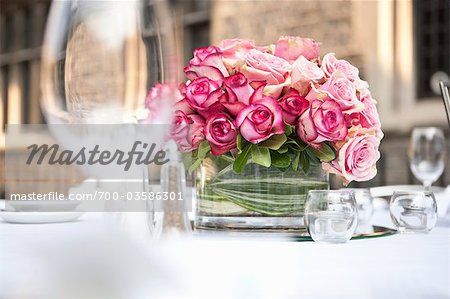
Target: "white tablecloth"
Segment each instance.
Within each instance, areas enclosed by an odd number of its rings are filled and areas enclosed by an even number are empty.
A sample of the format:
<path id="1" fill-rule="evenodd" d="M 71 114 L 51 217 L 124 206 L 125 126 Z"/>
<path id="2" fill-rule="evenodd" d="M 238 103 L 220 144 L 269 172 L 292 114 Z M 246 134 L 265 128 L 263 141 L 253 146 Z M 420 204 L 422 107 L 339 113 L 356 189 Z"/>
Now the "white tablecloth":
<path id="1" fill-rule="evenodd" d="M 68 223 L 29 225 L 11 224 L 0 221 L 0 299 L 29 298 L 224 298 L 408 298 L 428 298 L 433 299 L 450 298 L 450 215 L 439 220 L 438 225 L 431 233 L 423 235 L 396 235 L 373 239 L 353 240 L 346 244 L 326 245 L 309 242 L 290 242 L 268 238 L 245 240 L 233 237 L 213 239 L 197 238 L 171 239 L 157 243 L 143 235 L 139 238 L 129 238 L 112 233 L 111 225 L 101 213 L 86 213 L 79 221 Z M 374 222 L 387 225 L 390 221 L 385 210 L 375 213 Z"/>

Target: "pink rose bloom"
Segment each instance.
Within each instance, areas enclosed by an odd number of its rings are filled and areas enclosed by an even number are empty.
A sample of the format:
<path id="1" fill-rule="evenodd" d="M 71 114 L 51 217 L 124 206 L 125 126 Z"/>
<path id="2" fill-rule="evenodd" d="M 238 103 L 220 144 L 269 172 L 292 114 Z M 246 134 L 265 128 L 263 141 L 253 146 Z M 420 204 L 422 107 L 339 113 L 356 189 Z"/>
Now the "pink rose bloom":
<path id="1" fill-rule="evenodd" d="M 330 98 L 334 99 L 338 103 L 342 109 L 343 113 L 351 113 L 361 111 L 364 107 L 362 103 L 358 99 L 356 93 L 356 89 L 353 83 L 349 80 L 347 78 L 343 72 L 337 69 L 331 76 L 328 81 L 319 88 L 319 90 L 328 94 Z"/>
<path id="2" fill-rule="evenodd" d="M 323 163 L 322 166 L 325 171 L 336 174 L 341 177 L 347 185 L 350 181 L 366 181 L 375 177 L 377 173 L 376 164 L 380 157 L 379 147 L 380 143 L 380 139 L 370 134 L 366 134 L 364 130 L 359 132 L 356 130 L 352 130 L 345 142 L 337 150 L 337 159 L 336 159 L 330 163 Z"/>
<path id="3" fill-rule="evenodd" d="M 194 58 L 191 59 L 188 66 L 184 70 L 186 77 L 190 80 L 200 77 L 205 76 L 212 80 L 220 80 L 227 76 L 228 76 L 228 72 L 222 60 L 222 52 L 219 47 L 212 46 L 204 48 L 199 48 L 194 51 Z"/>
<path id="4" fill-rule="evenodd" d="M 325 141 L 337 141 L 344 140 L 347 135 L 348 131 L 344 116 L 339 105 L 333 100 L 330 99 L 325 101 L 315 100 L 311 102 L 311 107 L 301 115 L 298 122 L 297 133 L 300 138 L 306 143 L 316 148 L 319 148 L 321 143 Z"/>
<path id="5" fill-rule="evenodd" d="M 293 36 L 282 36 L 277 42 L 275 48 L 275 55 L 284 59 L 292 63 L 300 57 L 302 56 L 309 60 L 319 57 L 320 44 L 314 40 L 310 38 L 304 38 Z"/>
<path id="6" fill-rule="evenodd" d="M 206 121 L 206 124 L 204 128 L 204 133 L 206 138 L 209 142 L 211 149 L 212 155 L 218 156 L 236 148 L 236 141 L 238 132 L 235 125 L 235 121 L 228 115 L 224 113 L 219 113 L 210 116 Z"/>
<path id="7" fill-rule="evenodd" d="M 182 100 L 177 102 L 175 105 L 174 111 L 179 110 L 185 113 L 186 114 L 191 114 L 196 112 L 191 108 L 191 107 L 186 99 L 182 99 Z"/>
<path id="8" fill-rule="evenodd" d="M 372 97 L 370 93 L 367 93 L 364 97 L 360 98 L 360 102 L 364 104 L 364 108 L 361 112 L 357 112 L 347 115 L 346 116 L 347 124 L 350 126 L 360 126 L 366 129 L 373 129 L 376 131 L 376 135 L 381 138 L 383 134 L 381 130 L 381 124 L 375 101 Z"/>
<path id="9" fill-rule="evenodd" d="M 221 42 L 219 47 L 223 53 L 223 60 L 225 65 L 231 70 L 239 63 L 244 61 L 244 58 L 250 50 L 255 48 L 255 44 L 253 40 L 245 39 L 226 39 Z"/>
<path id="10" fill-rule="evenodd" d="M 256 144 L 265 140 L 275 134 L 282 134 L 285 130 L 283 120 L 282 110 L 277 101 L 270 97 L 262 97 L 261 99 L 251 100 L 251 104 L 245 108 L 237 115 L 236 122 L 242 136 L 247 140 L 254 144 Z M 261 86 L 255 93 L 257 93 L 265 87 Z"/>
<path id="11" fill-rule="evenodd" d="M 306 59 L 306 58 L 302 56 L 295 61 L 292 67 L 291 80 L 291 87 L 297 89 L 301 95 L 305 96 L 308 92 L 310 87 L 311 82 L 315 83 L 319 83 L 323 81 L 324 77 L 323 71 L 319 68 L 317 64 Z"/>
<path id="12" fill-rule="evenodd" d="M 270 54 L 262 52 L 252 48 L 245 57 L 245 64 L 241 67 L 240 71 L 246 76 L 249 81 L 265 81 L 267 85 L 265 90 L 265 94 L 273 97 L 278 98 L 282 91 L 283 87 L 287 85 L 290 82 L 286 82 L 289 76 L 291 69 L 291 65 L 285 60 Z"/>
<path id="13" fill-rule="evenodd" d="M 356 82 L 359 78 L 359 70 L 348 62 L 348 61 L 340 59 L 341 60 L 337 60 L 334 53 L 327 53 L 323 58 L 322 62 L 321 67 L 326 76 L 329 77 L 337 70 L 342 71 L 346 78 L 352 82 Z"/>
<path id="14" fill-rule="evenodd" d="M 359 92 L 361 97 L 363 97 L 370 93 L 369 88 L 369 84 L 365 81 L 358 78 L 354 83 L 357 91 Z"/>
<path id="15" fill-rule="evenodd" d="M 145 106 L 149 112 L 145 123 L 170 123 L 171 114 L 173 113 L 174 104 L 182 99 L 182 96 L 179 91 L 176 85 L 170 84 L 162 84 L 158 83 L 153 87 L 151 88 L 147 95 L 145 99 Z"/>
<path id="16" fill-rule="evenodd" d="M 224 79 L 224 86 L 227 92 L 219 99 L 223 106 L 228 109 L 233 116 L 235 116 L 244 108 L 249 105 L 250 98 L 254 91 L 252 87 L 249 84 L 246 77 L 241 73 L 238 72 Z"/>
<path id="17" fill-rule="evenodd" d="M 200 77 L 195 79 L 186 86 L 186 90 L 185 99 L 193 109 L 200 111 L 205 111 L 209 109 L 216 103 L 223 92 L 220 86 L 217 82 L 206 77 Z"/>
<path id="18" fill-rule="evenodd" d="M 174 117 L 171 128 L 170 135 L 178 145 L 180 151 L 187 152 L 197 149 L 199 145 L 205 138 L 203 131 L 204 126 L 205 122 L 201 116 L 193 114 L 186 115 L 183 111 L 177 110 Z"/>
<path id="19" fill-rule="evenodd" d="M 300 96 L 298 92 L 294 89 L 290 89 L 283 97 L 278 100 L 278 102 L 282 108 L 283 118 L 286 123 L 293 125 L 295 125 L 299 116 L 308 109 L 309 105 L 309 101 L 307 101 L 304 97 Z"/>

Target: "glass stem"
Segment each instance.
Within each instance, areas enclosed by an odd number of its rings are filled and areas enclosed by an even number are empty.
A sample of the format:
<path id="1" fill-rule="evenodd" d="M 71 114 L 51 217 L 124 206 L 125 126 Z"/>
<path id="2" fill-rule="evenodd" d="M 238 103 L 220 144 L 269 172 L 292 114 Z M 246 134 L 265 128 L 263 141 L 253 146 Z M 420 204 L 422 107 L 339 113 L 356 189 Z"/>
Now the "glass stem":
<path id="1" fill-rule="evenodd" d="M 424 181 L 425 192 L 426 191 L 430 191 L 432 185 L 432 181 Z"/>

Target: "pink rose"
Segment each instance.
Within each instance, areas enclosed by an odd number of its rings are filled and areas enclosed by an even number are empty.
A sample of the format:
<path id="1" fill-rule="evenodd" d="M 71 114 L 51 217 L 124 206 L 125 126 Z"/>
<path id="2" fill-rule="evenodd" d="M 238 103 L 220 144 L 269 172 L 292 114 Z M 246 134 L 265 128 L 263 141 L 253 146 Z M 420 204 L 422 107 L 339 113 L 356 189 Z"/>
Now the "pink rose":
<path id="1" fill-rule="evenodd" d="M 356 82 L 359 78 L 359 70 L 348 62 L 348 61 L 340 59 L 341 60 L 337 60 L 334 53 L 327 53 L 323 58 L 322 62 L 321 67 L 327 77 L 329 77 L 337 70 L 342 71 L 346 78 L 352 82 Z"/>
<path id="2" fill-rule="evenodd" d="M 282 36 L 277 42 L 275 48 L 275 55 L 284 59 L 292 63 L 300 57 L 302 56 L 309 60 L 319 57 L 320 44 L 314 40 L 310 38 L 304 38 L 293 36 Z"/>
<path id="3" fill-rule="evenodd" d="M 348 80 L 343 72 L 337 69 L 331 76 L 328 81 L 319 88 L 318 90 L 326 93 L 339 104 L 342 109 L 343 113 L 351 113 L 361 111 L 364 107 L 362 103 L 358 99 L 356 93 L 356 89 L 353 83 L 349 80 Z"/>
<path id="4" fill-rule="evenodd" d="M 240 62 L 243 61 L 245 56 L 250 50 L 255 48 L 255 44 L 254 41 L 247 39 L 226 39 L 221 42 L 220 46 L 219 46 L 223 53 L 223 60 L 225 65 L 231 70 Z"/>
<path id="5" fill-rule="evenodd" d="M 223 92 L 220 86 L 217 82 L 210 79 L 206 77 L 200 77 L 195 79 L 186 86 L 186 91 L 185 98 L 191 107 L 192 108 L 199 111 L 206 111 L 212 107 L 216 103 Z"/>
<path id="6" fill-rule="evenodd" d="M 197 149 L 199 145 L 205 138 L 203 131 L 204 126 L 205 122 L 201 116 L 195 114 L 191 114 L 187 115 L 180 110 L 176 110 L 174 118 L 172 124 L 170 135 L 178 145 L 180 151 L 187 152 Z"/>
<path id="7" fill-rule="evenodd" d="M 299 116 L 308 109 L 309 105 L 309 101 L 307 101 L 304 97 L 300 96 L 298 92 L 294 89 L 290 89 L 283 97 L 278 100 L 279 103 L 283 111 L 283 118 L 285 122 L 290 124 L 295 125 Z"/>
<path id="8" fill-rule="evenodd" d="M 185 113 L 186 114 L 191 114 L 196 112 L 191 108 L 191 107 L 186 99 L 182 99 L 182 100 L 177 102 L 175 105 L 174 110 L 179 110 Z"/>
<path id="9" fill-rule="evenodd" d="M 162 84 L 158 83 L 153 87 L 151 88 L 147 95 L 145 99 L 145 105 L 149 112 L 145 123 L 169 123 L 173 110 L 174 104 L 182 99 L 182 97 L 176 85 L 170 84 Z"/>
<path id="10" fill-rule="evenodd" d="M 246 64 L 241 67 L 240 71 L 246 76 L 249 81 L 264 81 L 268 84 L 265 89 L 265 94 L 273 97 L 278 98 L 282 91 L 283 87 L 290 83 L 286 81 L 291 70 L 291 65 L 285 60 L 270 54 L 262 52 L 252 48 L 245 57 L 245 62 Z"/>
<path id="11" fill-rule="evenodd" d="M 206 124 L 204 128 L 204 132 L 206 139 L 210 142 L 211 151 L 213 155 L 218 156 L 223 154 L 231 150 L 236 148 L 236 141 L 238 132 L 233 119 L 228 115 L 224 113 L 219 113 L 210 116 L 206 121 Z"/>
<path id="12" fill-rule="evenodd" d="M 220 80 L 227 76 L 228 76 L 228 72 L 222 60 L 222 52 L 219 47 L 212 46 L 204 48 L 199 48 L 194 51 L 194 58 L 191 59 L 188 66 L 184 70 L 186 77 L 190 80 L 200 77 L 205 76 L 212 80 Z"/>
<path id="13" fill-rule="evenodd" d="M 339 105 L 333 100 L 329 99 L 324 101 L 317 100 L 313 100 L 310 107 L 300 116 L 297 129 L 298 136 L 306 143 L 316 148 L 319 148 L 321 143 L 325 141 L 335 141 L 344 140 L 347 135 L 348 131 L 344 116 Z"/>
<path id="14" fill-rule="evenodd" d="M 361 112 L 357 112 L 347 115 L 346 116 L 347 124 L 350 126 L 360 126 L 367 129 L 375 129 L 377 137 L 381 137 L 384 135 L 381 131 L 381 124 L 378 112 L 376 107 L 376 103 L 369 92 L 359 99 L 364 106 L 364 108 Z"/>
<path id="15" fill-rule="evenodd" d="M 351 181 L 366 181 L 375 177 L 377 173 L 376 164 L 380 157 L 379 147 L 380 139 L 370 134 L 367 134 L 363 131 L 352 130 L 345 142 L 337 150 L 337 158 L 330 163 L 323 163 L 322 165 L 323 169 L 331 173 L 335 173 L 343 179 L 345 183 L 349 183 Z"/>
<path id="16" fill-rule="evenodd" d="M 237 115 L 236 122 L 242 136 L 247 140 L 254 144 L 256 144 L 265 140 L 275 134 L 282 134 L 285 130 L 283 120 L 282 110 L 277 101 L 270 97 L 262 97 L 261 99 L 255 100 L 251 100 L 251 104 L 245 108 Z M 258 93 L 265 86 L 261 86 L 255 93 Z"/>
<path id="17" fill-rule="evenodd" d="M 306 58 L 302 56 L 295 61 L 292 67 L 291 80 L 291 87 L 297 89 L 301 95 L 305 96 L 308 92 L 310 87 L 311 82 L 315 83 L 319 83 L 323 81 L 324 77 L 323 71 L 319 68 L 317 64 L 306 59 Z"/>
<path id="18" fill-rule="evenodd" d="M 226 92 L 219 100 L 228 110 L 231 114 L 235 116 L 244 108 L 249 105 L 250 98 L 254 91 L 252 87 L 249 84 L 245 76 L 241 73 L 238 72 L 224 79 L 224 84 Z"/>

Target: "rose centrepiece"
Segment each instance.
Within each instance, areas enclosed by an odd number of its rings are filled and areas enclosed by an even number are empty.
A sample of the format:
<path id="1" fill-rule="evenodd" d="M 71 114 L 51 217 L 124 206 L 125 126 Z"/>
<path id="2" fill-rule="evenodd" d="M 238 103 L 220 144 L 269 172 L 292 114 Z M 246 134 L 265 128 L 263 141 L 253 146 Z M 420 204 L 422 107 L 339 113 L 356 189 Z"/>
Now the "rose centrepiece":
<path id="1" fill-rule="evenodd" d="M 344 182 L 369 180 L 376 175 L 376 162 L 380 156 L 378 148 L 383 135 L 376 105 L 366 82 L 360 79 L 358 69 L 345 60 L 337 59 L 334 53 L 328 53 L 320 60 L 319 54 L 320 44 L 312 39 L 286 36 L 281 38 L 273 45 L 258 47 L 253 41 L 246 39 L 223 40 L 218 47 L 212 46 L 197 49 L 185 70 L 188 81 L 180 86 L 181 99 L 174 105 L 176 110 L 171 132 L 181 151 L 194 152 L 204 140 L 210 145 L 212 155 L 226 155 L 228 161 L 236 161 L 239 155 L 248 154 L 244 149 L 250 147 L 264 147 L 270 139 L 270 154 L 283 146 L 274 156 L 286 155 L 291 163 L 284 166 L 295 168 L 293 157 L 306 150 L 315 155 L 321 162 L 324 169 L 341 177 Z M 150 99 L 146 104 L 154 118 L 156 110 L 165 108 L 163 101 Z M 325 146 L 328 150 L 325 156 L 322 150 Z"/>

